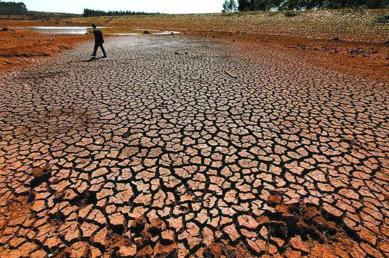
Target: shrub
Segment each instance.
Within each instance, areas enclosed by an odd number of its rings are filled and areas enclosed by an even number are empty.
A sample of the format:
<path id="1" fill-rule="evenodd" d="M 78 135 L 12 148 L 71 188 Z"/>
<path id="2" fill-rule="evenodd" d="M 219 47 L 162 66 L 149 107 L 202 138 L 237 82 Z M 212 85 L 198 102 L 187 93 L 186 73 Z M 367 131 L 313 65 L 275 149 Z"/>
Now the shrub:
<path id="1" fill-rule="evenodd" d="M 287 17 L 294 17 L 298 15 L 299 14 L 295 11 L 288 10 L 284 12 L 284 15 Z"/>
<path id="2" fill-rule="evenodd" d="M 385 15 L 383 16 L 377 17 L 375 21 L 375 22 L 379 23 L 383 23 L 385 24 L 389 23 L 389 15 Z"/>

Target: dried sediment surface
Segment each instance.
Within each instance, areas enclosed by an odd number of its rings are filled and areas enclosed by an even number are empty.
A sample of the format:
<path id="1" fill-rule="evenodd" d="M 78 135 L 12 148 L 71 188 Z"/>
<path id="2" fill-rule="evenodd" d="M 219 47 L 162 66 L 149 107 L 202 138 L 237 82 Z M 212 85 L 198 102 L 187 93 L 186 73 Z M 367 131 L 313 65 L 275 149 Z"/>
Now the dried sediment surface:
<path id="1" fill-rule="evenodd" d="M 388 257 L 388 142 L 388 85 L 382 82 L 365 79 L 311 66 L 295 56 L 264 47 L 256 51 L 262 58 L 243 58 L 229 46 L 202 40 L 192 40 L 182 37 L 122 37 L 108 42 L 109 58 L 83 63 L 88 46 L 82 46 L 38 67 L 4 75 L 0 80 L 0 257 L 32 256 L 77 257 L 107 255 L 126 257 L 144 256 L 256 257 L 262 255 L 284 257 L 345 257 Z"/>

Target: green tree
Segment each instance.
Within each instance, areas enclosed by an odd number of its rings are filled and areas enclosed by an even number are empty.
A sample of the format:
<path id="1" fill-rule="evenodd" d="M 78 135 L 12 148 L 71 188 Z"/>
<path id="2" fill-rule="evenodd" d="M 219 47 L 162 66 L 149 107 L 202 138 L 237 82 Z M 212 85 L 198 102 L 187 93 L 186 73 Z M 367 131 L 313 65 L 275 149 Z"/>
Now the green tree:
<path id="1" fill-rule="evenodd" d="M 240 10 L 238 11 L 249 11 L 251 10 L 250 5 L 250 0 L 238 0 L 239 5 L 238 9 Z"/>
<path id="2" fill-rule="evenodd" d="M 223 4 L 223 12 L 236 12 L 238 10 L 238 6 L 235 0 L 225 0 L 225 2 Z"/>
<path id="3" fill-rule="evenodd" d="M 149 13 L 143 12 L 125 11 L 106 11 L 89 9 L 85 8 L 87 9 L 84 9 L 83 16 L 85 17 L 89 17 L 108 16 L 121 16 L 140 15 L 157 15 L 160 13 Z"/>
<path id="4" fill-rule="evenodd" d="M 229 5 L 229 7 L 228 5 L 230 11 L 232 12 L 236 12 L 238 10 L 238 6 L 235 0 L 230 0 Z"/>
<path id="5" fill-rule="evenodd" d="M 0 14 L 5 15 L 18 15 L 25 14 L 27 13 L 27 9 L 25 4 L 21 2 L 4 2 L 0 1 Z"/>
<path id="6" fill-rule="evenodd" d="M 229 10 L 229 0 L 225 0 L 223 4 L 223 12 L 228 12 Z"/>

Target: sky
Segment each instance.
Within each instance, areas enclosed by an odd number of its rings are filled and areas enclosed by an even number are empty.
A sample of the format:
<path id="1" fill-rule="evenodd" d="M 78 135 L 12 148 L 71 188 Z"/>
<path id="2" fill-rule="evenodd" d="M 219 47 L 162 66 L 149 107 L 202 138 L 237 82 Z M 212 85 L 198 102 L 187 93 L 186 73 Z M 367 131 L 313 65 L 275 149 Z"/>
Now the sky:
<path id="1" fill-rule="evenodd" d="M 206 13 L 221 12 L 224 0 L 19 0 L 26 4 L 29 10 L 38 11 L 56 12 L 77 13 L 82 13 L 84 8 L 103 10 L 122 10 L 141 11 L 150 12 L 173 13 Z"/>

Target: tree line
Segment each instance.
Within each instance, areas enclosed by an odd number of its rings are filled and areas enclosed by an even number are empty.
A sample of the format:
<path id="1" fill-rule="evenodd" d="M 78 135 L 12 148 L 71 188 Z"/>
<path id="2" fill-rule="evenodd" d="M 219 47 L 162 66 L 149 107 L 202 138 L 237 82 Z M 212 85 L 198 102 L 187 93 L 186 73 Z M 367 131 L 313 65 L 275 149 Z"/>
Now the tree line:
<path id="1" fill-rule="evenodd" d="M 120 16 L 139 15 L 157 15 L 160 13 L 149 13 L 143 12 L 125 11 L 107 11 L 88 9 L 84 9 L 83 16 L 86 17 L 108 16 Z"/>
<path id="2" fill-rule="evenodd" d="M 233 12 L 237 10 L 242 11 L 262 11 L 274 9 L 283 10 L 303 9 L 328 8 L 346 8 L 357 7 L 378 8 L 382 8 L 389 7 L 389 0 L 238 0 L 238 5 L 235 1 L 237 0 L 225 0 L 223 7 L 223 12 Z"/>
<path id="3" fill-rule="evenodd" d="M 0 15 L 17 15 L 26 14 L 28 10 L 25 4 L 21 2 L 4 2 L 0 1 Z"/>

